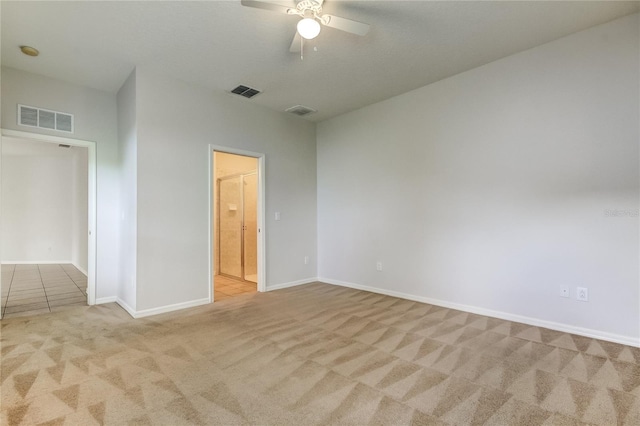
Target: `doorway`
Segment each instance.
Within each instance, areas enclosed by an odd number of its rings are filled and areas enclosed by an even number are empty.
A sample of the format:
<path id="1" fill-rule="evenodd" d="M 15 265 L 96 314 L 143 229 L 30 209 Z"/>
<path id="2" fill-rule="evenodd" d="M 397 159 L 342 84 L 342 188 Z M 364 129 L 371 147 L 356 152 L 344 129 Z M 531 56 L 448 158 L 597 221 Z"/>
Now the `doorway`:
<path id="1" fill-rule="evenodd" d="M 68 304 L 95 304 L 95 289 L 96 151 L 94 142 L 2 129 L 2 167 L 3 182 L 2 205 L 3 249 L 1 254 L 0 292 L 2 296 L 3 313 L 19 316 L 23 309 L 34 307 L 33 314 L 56 310 Z"/>
<path id="2" fill-rule="evenodd" d="M 219 234 L 218 243 L 218 255 L 219 275 L 242 280 L 257 284 L 257 171 L 255 170 L 249 172 L 217 178 L 218 192 L 217 213 Z M 257 160 L 251 159 L 255 163 L 250 167 L 257 167 Z M 221 157 L 218 164 L 224 162 Z M 226 156 L 231 154 L 218 154 Z M 231 158 L 227 157 L 227 161 Z"/>
<path id="3" fill-rule="evenodd" d="M 263 161 L 261 154 L 241 152 L 232 152 L 213 149 L 212 156 L 212 279 L 213 300 L 218 301 L 243 294 L 263 291 L 262 268 L 261 256 L 263 252 L 261 223 L 262 219 L 261 172 L 261 165 Z"/>

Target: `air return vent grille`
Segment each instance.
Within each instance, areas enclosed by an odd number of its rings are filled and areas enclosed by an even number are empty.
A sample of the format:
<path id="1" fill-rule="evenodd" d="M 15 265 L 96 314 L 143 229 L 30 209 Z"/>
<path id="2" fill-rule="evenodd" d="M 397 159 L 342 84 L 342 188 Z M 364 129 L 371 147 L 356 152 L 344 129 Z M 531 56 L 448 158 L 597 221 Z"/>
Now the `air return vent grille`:
<path id="1" fill-rule="evenodd" d="M 24 126 L 34 127 L 71 133 L 74 131 L 73 124 L 74 119 L 73 115 L 61 112 L 53 111 L 40 108 L 22 105 L 18 105 L 18 124 Z"/>
<path id="2" fill-rule="evenodd" d="M 301 105 L 297 105 L 284 110 L 287 112 L 294 114 L 294 115 L 303 116 L 313 113 L 317 112 L 317 111 L 311 108 Z"/>
<path id="3" fill-rule="evenodd" d="M 251 98 L 255 96 L 260 93 L 262 93 L 258 90 L 247 86 L 241 85 L 240 85 L 230 91 L 232 92 L 230 93 L 236 94 L 242 96 L 246 98 Z"/>

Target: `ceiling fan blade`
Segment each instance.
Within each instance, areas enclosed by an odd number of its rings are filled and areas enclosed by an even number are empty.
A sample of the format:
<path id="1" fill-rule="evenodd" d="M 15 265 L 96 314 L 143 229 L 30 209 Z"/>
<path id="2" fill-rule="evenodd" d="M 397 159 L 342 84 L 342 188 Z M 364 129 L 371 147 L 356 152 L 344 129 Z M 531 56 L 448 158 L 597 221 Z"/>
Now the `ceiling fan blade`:
<path id="1" fill-rule="evenodd" d="M 322 23 L 326 26 L 347 32 L 362 36 L 366 35 L 369 31 L 370 25 L 363 23 L 340 17 L 332 15 L 324 14 L 321 18 Z"/>
<path id="2" fill-rule="evenodd" d="M 304 41 L 298 32 L 296 31 L 289 50 L 292 53 L 300 53 L 301 51 L 301 41 L 304 42 Z"/>
<path id="3" fill-rule="evenodd" d="M 256 8 L 287 14 L 296 14 L 297 12 L 295 8 L 290 8 L 276 4 L 261 1 L 251 0 L 241 0 L 241 3 L 243 6 Z"/>

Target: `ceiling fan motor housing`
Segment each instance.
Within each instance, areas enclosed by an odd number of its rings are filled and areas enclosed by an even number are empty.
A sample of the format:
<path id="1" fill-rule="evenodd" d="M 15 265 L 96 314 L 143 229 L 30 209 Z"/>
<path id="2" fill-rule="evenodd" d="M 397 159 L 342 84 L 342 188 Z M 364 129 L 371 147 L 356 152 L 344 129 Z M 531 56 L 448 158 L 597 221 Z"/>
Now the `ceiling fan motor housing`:
<path id="1" fill-rule="evenodd" d="M 306 16 L 309 10 L 315 18 L 322 12 L 322 7 L 320 3 L 314 0 L 302 0 L 296 4 L 296 8 L 299 12 L 301 16 Z"/>

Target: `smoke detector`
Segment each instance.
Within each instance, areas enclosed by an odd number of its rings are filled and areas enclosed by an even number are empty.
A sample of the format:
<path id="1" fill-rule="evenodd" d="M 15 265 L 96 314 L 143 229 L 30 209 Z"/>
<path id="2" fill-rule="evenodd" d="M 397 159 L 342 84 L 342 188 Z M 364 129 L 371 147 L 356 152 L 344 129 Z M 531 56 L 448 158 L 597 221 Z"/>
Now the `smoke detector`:
<path id="1" fill-rule="evenodd" d="M 39 55 L 39 51 L 35 48 L 30 46 L 22 45 L 24 46 L 20 46 L 20 49 L 23 54 L 30 56 L 35 57 Z"/>

